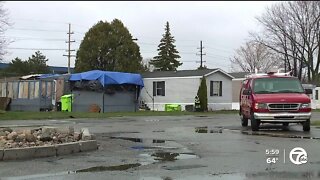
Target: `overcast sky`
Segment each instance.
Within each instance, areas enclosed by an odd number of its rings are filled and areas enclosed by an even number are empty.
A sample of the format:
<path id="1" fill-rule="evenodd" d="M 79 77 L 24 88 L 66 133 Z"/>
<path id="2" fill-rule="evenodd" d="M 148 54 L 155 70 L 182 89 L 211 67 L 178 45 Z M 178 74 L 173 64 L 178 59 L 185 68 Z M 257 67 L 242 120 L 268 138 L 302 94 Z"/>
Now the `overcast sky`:
<path id="1" fill-rule="evenodd" d="M 40 50 L 45 54 L 49 60 L 48 64 L 56 66 L 67 66 L 67 57 L 61 56 L 65 53 L 63 49 L 67 49 L 67 45 L 65 42 L 67 39 L 68 22 L 72 23 L 72 29 L 75 34 L 71 37 L 77 42 L 72 44 L 72 49 L 78 49 L 85 32 L 92 26 L 100 20 L 105 20 L 109 22 L 116 18 L 120 19 L 129 30 L 133 37 L 138 39 L 137 43 L 140 47 L 141 54 L 144 59 L 154 57 L 157 53 L 157 47 L 164 31 L 165 22 L 169 20 L 172 35 L 175 37 L 177 50 L 179 51 L 183 65 L 179 67 L 179 70 L 186 69 L 195 69 L 199 64 L 200 57 L 196 55 L 201 40 L 203 41 L 204 51 L 207 55 L 202 58 L 207 62 L 203 63 L 210 68 L 221 68 L 227 71 L 230 71 L 230 65 L 229 58 L 233 56 L 235 49 L 239 47 L 248 37 L 248 32 L 258 29 L 258 25 L 255 18 L 263 13 L 266 7 L 277 2 L 200 2 L 196 1 L 192 2 L 149 2 L 145 1 L 141 2 L 63 2 L 25 2 L 5 2 L 4 7 L 8 10 L 10 22 L 13 23 L 12 27 L 6 31 L 5 35 L 15 41 L 8 46 L 9 54 L 4 57 L 4 62 L 10 62 L 13 58 L 18 57 L 25 59 L 33 54 L 37 50 L 28 50 L 31 49 L 51 49 L 49 50 Z M 71 66 L 74 67 L 74 57 L 71 62 Z"/>

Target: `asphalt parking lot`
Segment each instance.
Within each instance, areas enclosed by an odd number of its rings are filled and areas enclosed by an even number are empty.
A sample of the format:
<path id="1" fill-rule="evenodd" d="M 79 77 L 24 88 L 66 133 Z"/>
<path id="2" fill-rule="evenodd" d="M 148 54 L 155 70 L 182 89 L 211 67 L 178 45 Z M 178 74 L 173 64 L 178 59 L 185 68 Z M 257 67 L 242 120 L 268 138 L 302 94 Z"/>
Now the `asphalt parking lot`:
<path id="1" fill-rule="evenodd" d="M 293 124 L 287 129 L 283 129 L 282 126 L 262 125 L 262 129 L 258 132 L 252 132 L 250 127 L 245 128 L 241 127 L 239 117 L 234 114 L 218 114 L 214 116 L 185 116 L 119 117 L 104 119 L 88 119 L 17 121 L 1 121 L 0 126 L 24 125 L 31 126 L 51 125 L 56 126 L 74 126 L 76 130 L 85 127 L 89 128 L 90 132 L 96 135 L 100 148 L 96 151 L 63 156 L 28 160 L 0 162 L 0 179 L 131 179 L 144 180 L 199 179 L 320 179 L 320 173 L 319 169 L 320 163 L 320 129 L 311 126 L 311 132 L 302 132 L 302 126 Z M 290 158 L 290 151 L 296 147 L 302 147 L 307 152 L 307 162 L 299 165 L 293 164 Z M 320 120 L 320 113 L 313 113 L 313 120 Z M 292 160 L 297 160 L 295 155 Z"/>

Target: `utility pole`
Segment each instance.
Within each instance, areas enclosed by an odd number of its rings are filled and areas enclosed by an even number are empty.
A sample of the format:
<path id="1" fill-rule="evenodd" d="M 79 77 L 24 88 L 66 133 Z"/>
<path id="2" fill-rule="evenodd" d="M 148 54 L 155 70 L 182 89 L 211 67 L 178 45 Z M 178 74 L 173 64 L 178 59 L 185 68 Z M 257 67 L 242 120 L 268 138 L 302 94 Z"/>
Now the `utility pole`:
<path id="1" fill-rule="evenodd" d="M 203 67 L 203 62 L 207 62 L 205 61 L 203 61 L 203 55 L 207 55 L 204 53 L 203 52 L 204 47 L 202 45 L 202 39 L 200 42 L 200 48 L 196 48 L 199 49 L 200 49 L 200 54 L 196 54 L 200 56 L 200 69 L 204 68 Z M 199 61 L 195 61 L 198 63 L 199 63 Z"/>
<path id="2" fill-rule="evenodd" d="M 68 74 L 72 73 L 70 71 L 70 63 L 71 57 L 75 57 L 75 55 L 71 55 L 71 52 L 76 50 L 72 49 L 71 48 L 71 43 L 75 42 L 75 40 L 71 40 L 71 35 L 75 33 L 71 31 L 71 23 L 69 23 L 69 27 L 68 31 L 67 35 L 68 33 L 68 41 L 65 42 L 68 43 L 68 50 L 65 50 L 69 53 L 67 55 L 63 55 L 63 56 L 67 56 L 68 58 Z"/>

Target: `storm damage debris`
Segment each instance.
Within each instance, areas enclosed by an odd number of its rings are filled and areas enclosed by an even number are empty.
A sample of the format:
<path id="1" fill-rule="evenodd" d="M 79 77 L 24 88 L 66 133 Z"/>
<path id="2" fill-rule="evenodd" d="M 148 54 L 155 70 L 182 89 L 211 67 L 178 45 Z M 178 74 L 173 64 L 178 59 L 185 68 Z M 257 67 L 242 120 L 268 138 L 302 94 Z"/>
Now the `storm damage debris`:
<path id="1" fill-rule="evenodd" d="M 94 139 L 92 135 L 89 134 L 88 130 L 77 132 L 74 131 L 74 127 L 69 126 L 67 127 L 55 127 L 43 126 L 43 127 L 31 129 L 16 129 L 14 130 L 10 128 L 0 128 L 0 149 L 21 148 L 27 147 L 42 146 L 58 144 L 66 143 L 75 142 L 82 140 L 89 140 Z"/>

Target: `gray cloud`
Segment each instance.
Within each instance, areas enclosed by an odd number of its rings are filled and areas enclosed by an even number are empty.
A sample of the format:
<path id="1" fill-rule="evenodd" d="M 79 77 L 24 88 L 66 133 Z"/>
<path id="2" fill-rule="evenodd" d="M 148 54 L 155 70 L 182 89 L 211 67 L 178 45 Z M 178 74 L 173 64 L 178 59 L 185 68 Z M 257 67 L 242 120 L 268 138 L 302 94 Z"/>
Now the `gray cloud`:
<path id="1" fill-rule="evenodd" d="M 204 56 L 205 64 L 210 68 L 219 67 L 229 72 L 230 64 L 229 59 L 233 54 L 235 49 L 239 47 L 248 36 L 248 32 L 257 29 L 257 25 L 255 17 L 263 13 L 265 8 L 275 2 L 167 2 L 66 2 L 61 2 L 7 2 L 3 5 L 8 9 L 10 16 L 10 21 L 15 24 L 6 32 L 6 36 L 10 37 L 16 41 L 8 46 L 14 48 L 18 47 L 25 48 L 49 48 L 66 49 L 67 45 L 65 42 L 67 35 L 68 22 L 72 23 L 72 28 L 75 33 L 73 37 L 77 42 L 71 46 L 76 50 L 86 31 L 93 25 L 100 20 L 104 20 L 111 21 L 115 18 L 120 19 L 130 31 L 133 36 L 137 38 L 143 58 L 151 58 L 157 54 L 157 46 L 164 31 L 165 22 L 169 21 L 171 28 L 171 33 L 175 37 L 177 49 L 181 52 L 181 60 L 184 64 L 178 69 L 193 69 L 199 66 L 195 61 L 199 61 L 200 57 L 196 55 L 200 39 L 205 47 L 204 51 L 208 54 Z M 42 51 L 49 59 L 48 65 L 67 66 L 67 58 L 62 56 L 65 52 L 61 50 L 54 51 L 44 50 Z M 15 57 L 19 57 L 25 59 L 30 56 L 35 51 L 12 49 L 7 49 L 10 53 L 6 55 L 4 60 L 8 62 Z M 40 29 L 52 31 L 35 31 Z M 74 58 L 70 65 L 74 66 Z M 34 31 L 20 29 L 33 29 Z"/>

